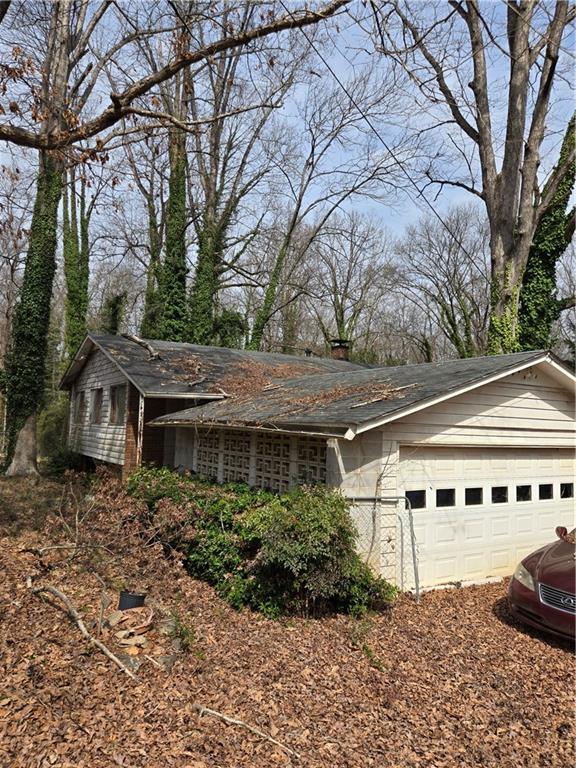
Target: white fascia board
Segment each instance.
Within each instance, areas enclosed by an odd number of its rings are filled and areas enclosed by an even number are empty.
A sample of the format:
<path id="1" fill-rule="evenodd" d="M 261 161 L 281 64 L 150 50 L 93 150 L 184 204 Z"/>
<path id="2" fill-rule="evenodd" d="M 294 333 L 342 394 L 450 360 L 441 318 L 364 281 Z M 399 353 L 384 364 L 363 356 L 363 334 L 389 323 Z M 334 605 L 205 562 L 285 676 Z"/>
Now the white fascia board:
<path id="1" fill-rule="evenodd" d="M 576 386 L 576 376 L 564 366 L 559 364 L 553 359 L 551 357 L 547 357 L 545 361 L 554 371 L 553 378 L 563 380 L 567 380 L 572 386 L 572 391 Z"/>
<path id="2" fill-rule="evenodd" d="M 349 429 L 344 436 L 348 440 L 352 440 L 356 435 L 382 426 L 454 398 L 478 388 L 505 378 L 528 368 L 545 363 L 553 365 L 557 371 L 566 375 L 569 379 L 573 378 L 566 369 L 554 362 L 547 353 L 487 377 L 475 381 L 467 385 L 438 396 L 412 404 L 412 405 L 383 417 Z"/>
<path id="3" fill-rule="evenodd" d="M 169 421 L 159 422 L 153 420 L 147 423 L 147 426 L 154 427 L 175 427 L 191 429 L 205 428 L 206 429 L 228 429 L 242 431 L 251 431 L 272 433 L 315 437 L 324 438 L 336 438 L 341 439 L 344 435 L 341 433 L 334 433 L 314 431 L 268 427 L 223 424 L 219 423 L 173 422 Z"/>
<path id="4" fill-rule="evenodd" d="M 211 393 L 207 392 L 197 393 L 179 393 L 157 392 L 145 392 L 144 395 L 146 399 L 157 399 L 161 398 L 170 399 L 196 399 L 217 400 L 221 400 L 225 398 L 225 395 L 218 393 Z"/>

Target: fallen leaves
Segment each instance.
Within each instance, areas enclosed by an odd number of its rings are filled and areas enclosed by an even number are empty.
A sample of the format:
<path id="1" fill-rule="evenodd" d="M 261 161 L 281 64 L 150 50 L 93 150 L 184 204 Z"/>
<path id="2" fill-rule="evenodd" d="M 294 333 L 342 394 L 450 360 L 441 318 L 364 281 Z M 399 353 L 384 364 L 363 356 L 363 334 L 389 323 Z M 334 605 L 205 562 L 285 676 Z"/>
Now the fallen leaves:
<path id="1" fill-rule="evenodd" d="M 106 497 L 89 528 L 96 544 L 117 541 L 115 558 L 98 549 L 85 550 L 74 562 L 53 566 L 48 578 L 39 568 L 33 584 L 48 580 L 71 598 L 90 633 L 98 626 L 103 590 L 114 607 L 126 573 L 147 583 L 146 607 L 123 612 L 106 611 L 102 623 L 102 640 L 136 671 L 139 685 L 126 678 L 107 658 L 83 639 L 74 623 L 26 589 L 26 576 L 34 570 L 34 558 L 21 549 L 60 543 L 54 526 L 41 535 L 26 525 L 0 541 L 0 767 L 106 768 L 116 765 L 144 768 L 268 768 L 273 765 L 320 768 L 563 768 L 574 764 L 573 658 L 567 646 L 521 628 L 507 615 L 504 584 L 424 594 L 420 607 L 404 596 L 390 614 L 359 621 L 344 617 L 274 623 L 247 611 L 238 614 L 218 598 L 210 587 L 189 578 L 178 561 L 165 559 L 157 547 L 145 547 L 130 535 L 130 523 L 115 505 L 114 490 L 108 485 Z M 192 628 L 195 639 L 188 653 L 177 652 L 172 645 L 181 626 Z M 119 646 L 115 632 L 146 639 L 148 647 Z M 211 714 L 210 710 L 250 725 L 262 735 Z"/>

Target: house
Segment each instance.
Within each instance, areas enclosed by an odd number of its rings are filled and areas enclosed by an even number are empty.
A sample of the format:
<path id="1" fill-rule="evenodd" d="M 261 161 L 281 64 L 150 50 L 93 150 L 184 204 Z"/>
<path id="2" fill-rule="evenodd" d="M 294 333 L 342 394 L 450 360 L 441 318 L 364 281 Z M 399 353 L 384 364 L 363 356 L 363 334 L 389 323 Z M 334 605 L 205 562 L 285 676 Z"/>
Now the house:
<path id="1" fill-rule="evenodd" d="M 352 498 L 361 552 L 381 574 L 404 587 L 413 586 L 418 575 L 421 586 L 473 583 L 510 574 L 517 562 L 527 553 L 553 538 L 555 525 L 574 526 L 575 432 L 574 393 L 576 378 L 556 357 L 544 351 L 397 367 L 369 368 L 338 360 L 297 357 L 156 342 L 137 342 L 121 337 L 88 336 L 61 383 L 72 391 L 70 444 L 86 455 L 130 468 L 145 460 L 185 468 L 220 481 L 244 480 L 252 485 L 281 490 L 300 482 L 327 483 Z"/>

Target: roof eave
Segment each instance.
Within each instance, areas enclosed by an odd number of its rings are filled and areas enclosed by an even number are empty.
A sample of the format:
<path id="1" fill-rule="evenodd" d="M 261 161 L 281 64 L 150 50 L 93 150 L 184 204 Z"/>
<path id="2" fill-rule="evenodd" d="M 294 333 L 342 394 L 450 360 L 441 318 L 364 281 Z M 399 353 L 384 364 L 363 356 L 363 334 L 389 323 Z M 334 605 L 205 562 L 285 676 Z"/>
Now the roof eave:
<path id="1" fill-rule="evenodd" d="M 299 429 L 295 426 L 291 428 L 289 427 L 270 424 L 251 425 L 216 422 L 187 422 L 164 420 L 166 417 L 161 417 L 147 422 L 147 426 L 156 427 L 177 427 L 191 429 L 203 428 L 228 429 L 252 431 L 299 435 L 314 436 L 324 438 L 335 438 L 339 439 L 345 436 L 345 431 L 344 427 L 341 431 L 329 430 L 322 430 L 317 428 L 307 429 L 303 427 Z"/>
<path id="2" fill-rule="evenodd" d="M 515 365 L 511 365 L 490 376 L 481 376 L 469 382 L 464 386 L 458 387 L 443 394 L 421 400 L 408 406 L 394 411 L 379 419 L 375 419 L 351 427 L 346 434 L 346 439 L 351 440 L 358 434 L 383 426 L 420 411 L 451 399 L 483 386 L 494 382 L 530 367 L 546 362 L 565 375 L 575 381 L 576 379 L 565 366 L 561 363 L 549 352 L 544 352 Z"/>

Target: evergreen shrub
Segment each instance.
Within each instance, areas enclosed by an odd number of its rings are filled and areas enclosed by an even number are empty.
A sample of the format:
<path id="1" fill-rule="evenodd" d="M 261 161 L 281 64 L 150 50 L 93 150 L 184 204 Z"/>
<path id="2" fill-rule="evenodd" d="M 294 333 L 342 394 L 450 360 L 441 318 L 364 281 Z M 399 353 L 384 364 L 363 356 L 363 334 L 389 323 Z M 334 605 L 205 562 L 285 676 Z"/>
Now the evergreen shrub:
<path id="1" fill-rule="evenodd" d="M 127 486 L 128 493 L 146 502 L 149 518 L 146 524 L 155 526 L 159 538 L 184 553 L 189 573 L 213 585 L 218 594 L 238 609 L 247 606 L 274 618 L 287 614 L 314 616 L 333 611 L 360 615 L 371 609 L 381 608 L 391 603 L 396 595 L 396 589 L 373 573 L 356 552 L 356 533 L 345 498 L 339 492 L 320 486 L 302 486 L 281 494 L 251 488 L 242 484 L 218 485 L 174 473 L 167 469 L 142 467 L 130 476 Z M 167 529 L 162 530 L 161 517 L 167 504 L 181 514 L 170 514 Z"/>

